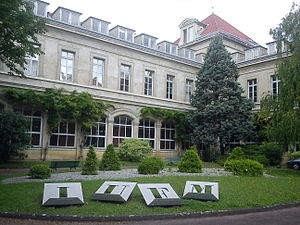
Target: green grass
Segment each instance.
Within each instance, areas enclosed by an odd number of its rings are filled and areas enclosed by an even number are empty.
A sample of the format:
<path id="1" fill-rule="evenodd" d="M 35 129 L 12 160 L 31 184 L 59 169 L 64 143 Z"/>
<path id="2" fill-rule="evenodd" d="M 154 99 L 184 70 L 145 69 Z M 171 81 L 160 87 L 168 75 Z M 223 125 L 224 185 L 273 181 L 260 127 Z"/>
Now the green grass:
<path id="1" fill-rule="evenodd" d="M 281 170 L 271 169 L 267 172 L 271 174 L 282 174 L 282 176 L 274 178 L 256 177 L 201 177 L 197 176 L 189 177 L 158 177 L 140 178 L 122 179 L 125 181 L 134 181 L 140 183 L 170 183 L 179 196 L 182 196 L 186 180 L 201 181 L 215 181 L 219 182 L 220 194 L 220 200 L 217 202 L 205 202 L 194 200 L 184 200 L 184 205 L 180 207 L 147 207 L 137 186 L 133 192 L 127 203 L 117 204 L 119 203 L 110 203 L 91 201 L 90 198 L 105 180 L 81 181 L 82 185 L 85 202 L 84 206 L 54 207 L 42 207 L 41 205 L 43 190 L 43 183 L 36 182 L 32 183 L 14 184 L 0 184 L 0 211 L 36 213 L 46 214 L 85 215 L 119 215 L 142 214 L 150 214 L 173 213 L 231 209 L 255 207 L 300 201 L 300 177 L 295 173 L 300 171 L 287 170 L 281 173 Z"/>

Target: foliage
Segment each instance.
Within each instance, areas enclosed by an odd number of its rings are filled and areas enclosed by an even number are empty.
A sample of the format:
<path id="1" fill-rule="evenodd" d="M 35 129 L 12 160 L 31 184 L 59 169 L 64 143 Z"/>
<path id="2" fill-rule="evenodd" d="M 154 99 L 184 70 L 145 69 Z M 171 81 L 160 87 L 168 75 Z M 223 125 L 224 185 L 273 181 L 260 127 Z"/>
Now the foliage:
<path id="1" fill-rule="evenodd" d="M 197 75 L 196 88 L 192 103 L 196 110 L 192 111 L 189 117 L 189 121 L 192 125 L 193 129 L 192 139 L 193 143 L 199 145 L 203 143 L 210 145 L 223 147 L 225 143 L 233 139 L 243 139 L 248 137 L 252 134 L 253 126 L 251 119 L 251 110 L 253 106 L 253 102 L 242 95 L 243 91 L 237 80 L 239 76 L 237 71 L 237 67 L 235 63 L 231 58 L 229 52 L 226 50 L 221 37 L 217 36 L 212 41 L 209 46 L 204 63 Z"/>
<path id="2" fill-rule="evenodd" d="M 266 166 L 270 165 L 269 164 L 269 161 L 267 157 L 264 154 L 260 146 L 258 145 L 248 145 L 244 147 L 243 146 L 243 151 L 246 157 L 246 159 L 248 159 L 252 160 L 257 161 L 262 164 Z"/>
<path id="3" fill-rule="evenodd" d="M 29 147 L 30 136 L 26 133 L 30 127 L 29 120 L 22 115 L 18 113 L 8 112 L 0 113 L 0 161 L 6 161 L 12 156 L 16 156 L 22 158 L 26 157 L 22 151 Z"/>
<path id="4" fill-rule="evenodd" d="M 141 161 L 152 152 L 152 149 L 148 141 L 139 139 L 124 139 L 121 143 L 118 150 L 118 155 L 121 160 L 128 161 Z"/>
<path id="5" fill-rule="evenodd" d="M 108 145 L 106 150 L 100 163 L 100 170 L 121 170 L 121 165 L 118 157 L 112 144 L 111 144 L 109 145 Z"/>
<path id="6" fill-rule="evenodd" d="M 175 135 L 176 135 L 175 139 L 179 141 L 186 141 L 190 139 L 190 125 L 187 120 L 187 112 L 172 110 L 163 109 L 150 107 L 145 107 L 141 109 L 141 116 L 143 117 L 147 117 L 169 121 L 176 123 L 175 129 L 176 129 Z"/>
<path id="7" fill-rule="evenodd" d="M 48 166 L 41 164 L 39 165 L 35 165 L 31 167 L 29 171 L 28 176 L 31 176 L 31 178 L 38 179 L 46 179 L 50 177 L 51 175 L 51 170 Z"/>
<path id="8" fill-rule="evenodd" d="M 95 151 L 93 147 L 91 145 L 87 154 L 87 157 L 84 163 L 81 174 L 84 175 L 96 175 L 98 174 L 97 169 L 97 159 Z"/>
<path id="9" fill-rule="evenodd" d="M 201 151 L 201 158 L 206 162 L 212 162 L 216 160 L 221 156 L 220 153 L 220 149 L 218 145 L 217 144 L 215 145 L 208 145 L 207 147 L 207 144 L 205 149 Z"/>
<path id="10" fill-rule="evenodd" d="M 280 165 L 281 161 L 282 161 L 283 153 L 282 149 L 278 145 L 273 143 L 269 143 L 265 142 L 260 147 L 262 151 L 262 152 L 268 160 L 269 161 L 269 165 L 273 166 Z"/>
<path id="11" fill-rule="evenodd" d="M 263 173 L 263 165 L 256 161 L 247 159 L 242 159 L 244 160 L 230 160 L 225 162 L 224 167 L 226 171 L 230 171 L 231 172 L 235 175 L 242 175 L 257 176 L 261 176 Z"/>
<path id="12" fill-rule="evenodd" d="M 270 114 L 265 112 L 266 111 L 260 111 L 253 114 L 252 122 L 253 122 L 255 129 L 255 134 L 256 134 L 253 140 L 260 143 L 267 141 L 269 141 L 269 138 L 268 133 L 270 129 L 271 125 L 271 116 Z"/>
<path id="13" fill-rule="evenodd" d="M 244 159 L 246 158 L 242 148 L 241 147 L 237 147 L 235 148 L 234 148 L 227 159 L 228 160 L 239 160 Z"/>
<path id="14" fill-rule="evenodd" d="M 161 159 L 157 157 L 146 157 L 138 166 L 138 173 L 141 174 L 158 174 L 160 170 L 162 170 L 164 167 L 164 161 Z"/>
<path id="15" fill-rule="evenodd" d="M 194 173 L 201 173 L 202 171 L 202 162 L 200 159 L 199 155 L 197 154 L 197 150 L 195 146 L 192 146 L 190 149 L 186 150 L 183 156 L 181 161 L 178 166 L 179 172 Z"/>
<path id="16" fill-rule="evenodd" d="M 300 69 L 300 9 L 299 5 L 294 4 L 289 13 L 275 29 L 271 29 L 270 33 L 277 44 L 279 61 L 277 67 L 276 75 L 280 81 L 279 90 L 279 95 L 275 96 L 269 95 L 262 101 L 262 110 L 273 116 L 271 121 L 272 125 L 268 134 L 271 140 L 282 145 L 286 152 L 289 150 L 289 146 L 298 143 L 300 140 L 300 110 L 299 106 L 300 102 L 300 75 L 299 77 Z M 283 52 L 282 49 L 283 45 L 287 46 L 287 52 Z"/>
<path id="17" fill-rule="evenodd" d="M 288 154 L 289 158 L 292 159 L 296 159 L 300 158 L 300 151 L 296 151 L 298 152 L 293 152 Z"/>
<path id="18" fill-rule="evenodd" d="M 14 72 L 19 75 L 24 75 L 24 71 L 26 63 L 25 56 L 33 56 L 38 55 L 42 53 L 41 49 L 37 47 L 38 43 L 37 35 L 42 34 L 46 32 L 46 28 L 44 19 L 38 17 L 33 14 L 33 5 L 29 1 L 23 0 L 8 0 L 0 2 L 0 12 L 1 10 L 0 19 L 0 61 L 2 62 L 11 70 L 10 73 Z"/>

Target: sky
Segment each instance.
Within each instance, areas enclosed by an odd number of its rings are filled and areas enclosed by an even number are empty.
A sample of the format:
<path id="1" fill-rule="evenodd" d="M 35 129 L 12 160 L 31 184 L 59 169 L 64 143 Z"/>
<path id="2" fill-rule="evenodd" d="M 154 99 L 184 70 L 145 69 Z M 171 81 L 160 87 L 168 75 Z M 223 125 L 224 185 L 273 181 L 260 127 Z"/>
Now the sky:
<path id="1" fill-rule="evenodd" d="M 145 33 L 159 38 L 158 42 L 165 40 L 173 42 L 179 38 L 180 32 L 178 25 L 186 18 L 195 18 L 201 21 L 207 17 L 213 12 L 258 43 L 263 46 L 267 43 L 273 41 L 269 33 L 270 28 L 275 28 L 289 12 L 293 2 L 300 3 L 300 0 L 205 0 L 108 0 L 43 0 L 49 3 L 48 11 L 52 12 L 59 6 L 71 9 L 82 13 L 81 18 L 82 23 L 87 17 L 92 16 L 105 20 L 111 23 L 109 29 L 113 28 L 114 26 L 119 25 L 135 30 L 136 34 Z"/>

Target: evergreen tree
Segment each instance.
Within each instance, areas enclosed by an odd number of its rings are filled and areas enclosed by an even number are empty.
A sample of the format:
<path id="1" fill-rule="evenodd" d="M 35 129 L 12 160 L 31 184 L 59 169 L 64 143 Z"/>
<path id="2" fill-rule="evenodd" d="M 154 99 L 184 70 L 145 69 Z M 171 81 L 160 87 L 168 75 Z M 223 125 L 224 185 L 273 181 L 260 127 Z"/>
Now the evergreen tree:
<path id="1" fill-rule="evenodd" d="M 82 175 L 97 175 L 97 159 L 95 151 L 93 147 L 91 146 L 87 155 L 87 157 L 84 164 L 82 171 Z"/>
<path id="2" fill-rule="evenodd" d="M 276 75 L 280 81 L 279 88 L 279 94 L 274 99 L 274 96 L 270 95 L 265 98 L 262 103 L 262 108 L 264 112 L 268 112 L 271 119 L 271 127 L 269 130 L 269 135 L 270 139 L 282 145 L 286 151 L 290 146 L 300 142 L 300 107 L 299 109 L 300 101 L 300 6 L 295 4 L 294 3 L 289 13 L 282 21 L 277 28 L 271 29 L 270 33 L 276 41 L 279 60 Z"/>
<path id="3" fill-rule="evenodd" d="M 221 36 L 216 36 L 209 46 L 204 63 L 197 75 L 196 88 L 192 103 L 196 110 L 192 111 L 189 120 L 193 127 L 192 139 L 193 143 L 199 145 L 203 143 L 209 146 L 214 146 L 214 149 L 221 149 L 222 151 L 225 143 L 233 139 L 241 140 L 242 139 L 248 137 L 253 129 L 253 125 L 251 121 L 251 110 L 253 106 L 252 101 L 241 95 L 244 92 L 237 81 L 238 77 L 237 67 L 223 44 Z"/>
<path id="4" fill-rule="evenodd" d="M 106 150 L 104 154 L 103 155 L 102 161 L 100 163 L 100 170 L 121 170 L 120 162 L 118 157 L 112 144 L 108 145 Z"/>

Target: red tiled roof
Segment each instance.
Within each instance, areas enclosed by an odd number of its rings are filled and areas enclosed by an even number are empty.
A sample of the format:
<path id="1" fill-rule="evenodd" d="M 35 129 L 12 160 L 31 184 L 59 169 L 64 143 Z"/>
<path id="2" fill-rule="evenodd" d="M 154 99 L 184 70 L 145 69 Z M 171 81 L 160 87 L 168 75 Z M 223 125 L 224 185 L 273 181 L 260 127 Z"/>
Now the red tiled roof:
<path id="1" fill-rule="evenodd" d="M 250 42 L 254 44 L 258 44 L 240 31 L 224 20 L 215 14 L 213 13 L 201 22 L 208 25 L 203 31 L 200 35 L 204 35 L 215 32 L 216 31 L 223 31 L 230 34 L 240 38 L 245 41 Z"/>

